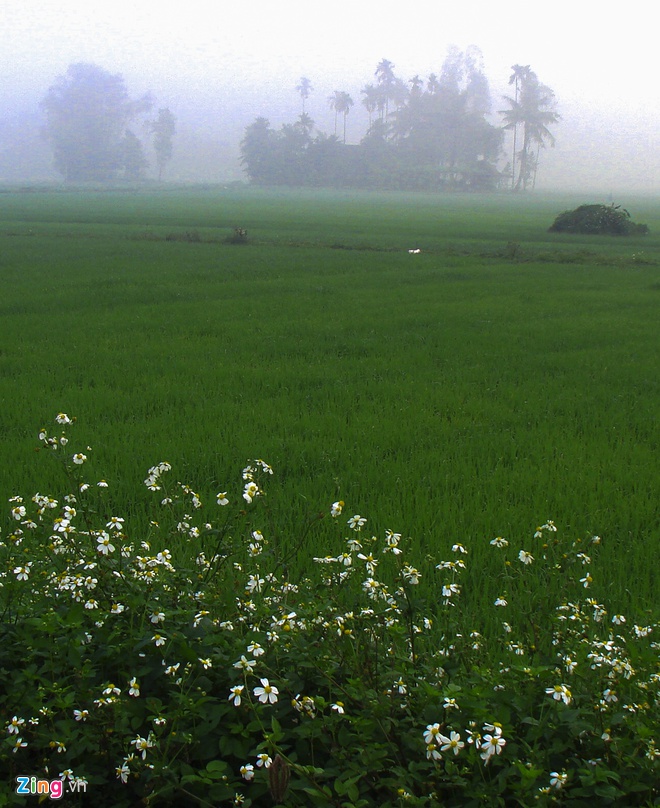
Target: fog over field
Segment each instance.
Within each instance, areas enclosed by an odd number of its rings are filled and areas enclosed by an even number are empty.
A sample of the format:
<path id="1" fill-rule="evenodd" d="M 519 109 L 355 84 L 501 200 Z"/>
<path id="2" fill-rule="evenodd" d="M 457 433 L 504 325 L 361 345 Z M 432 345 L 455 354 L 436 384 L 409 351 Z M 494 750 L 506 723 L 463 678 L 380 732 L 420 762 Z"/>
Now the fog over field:
<path id="1" fill-rule="evenodd" d="M 588 189 L 615 196 L 628 191 L 656 192 L 660 182 L 660 97 L 654 68 L 654 25 L 640 13 L 609 13 L 600 3 L 559 1 L 549 6 L 532 6 L 519 0 L 499 5 L 474 2 L 395 8 L 372 0 L 315 5 L 304 2 L 221 4 L 198 0 L 170 7 L 152 0 L 90 3 L 74 0 L 63 5 L 55 0 L 3 0 L 0 10 L 0 182 L 62 179 L 53 167 L 52 150 L 43 135 L 44 117 L 40 104 L 52 84 L 72 64 L 86 61 L 124 78 L 131 99 L 153 92 L 155 109 L 169 107 L 177 121 L 173 155 L 165 180 L 222 182 L 246 178 L 239 163 L 239 144 L 247 126 L 262 115 L 276 128 L 295 121 L 301 112 L 301 98 L 296 89 L 304 75 L 313 85 L 305 106 L 317 129 L 332 136 L 336 122 L 327 99 L 337 90 L 349 92 L 355 103 L 346 119 L 346 143 L 358 144 L 370 125 L 360 90 L 374 80 L 375 67 L 385 58 L 393 63 L 395 75 L 409 85 L 413 77 L 440 73 L 449 45 L 464 51 L 473 45 L 481 50 L 492 97 L 491 124 L 502 126 L 503 95 L 514 95 L 509 80 L 513 65 L 528 65 L 555 94 L 560 120 L 550 127 L 557 145 L 540 150 L 537 189 Z M 511 153 L 511 136 L 507 132 L 500 163 L 502 169 Z M 146 140 L 144 128 L 135 132 Z"/>

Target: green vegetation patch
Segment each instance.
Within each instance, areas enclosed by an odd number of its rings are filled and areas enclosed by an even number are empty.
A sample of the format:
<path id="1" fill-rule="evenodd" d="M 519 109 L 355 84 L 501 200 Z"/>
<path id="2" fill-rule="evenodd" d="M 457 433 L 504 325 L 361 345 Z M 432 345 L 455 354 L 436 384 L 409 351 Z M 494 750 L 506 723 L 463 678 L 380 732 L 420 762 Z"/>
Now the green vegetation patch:
<path id="1" fill-rule="evenodd" d="M 631 221 L 630 213 L 619 206 L 596 204 L 583 205 L 574 210 L 564 212 L 557 217 L 550 228 L 550 232 L 561 232 L 585 234 L 629 236 L 634 235 L 645 235 L 649 232 L 647 224 L 636 224 Z"/>

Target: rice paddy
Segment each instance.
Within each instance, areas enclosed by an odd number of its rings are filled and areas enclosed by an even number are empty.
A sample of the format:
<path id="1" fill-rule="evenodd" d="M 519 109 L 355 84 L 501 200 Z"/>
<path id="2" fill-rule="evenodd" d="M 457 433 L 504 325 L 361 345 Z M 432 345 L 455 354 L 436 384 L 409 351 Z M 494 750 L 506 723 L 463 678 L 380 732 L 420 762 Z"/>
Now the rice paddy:
<path id="1" fill-rule="evenodd" d="M 38 430 L 61 411 L 77 418 L 76 434 L 92 447 L 88 473 L 109 480 L 109 493 L 138 531 L 146 525 L 148 494 L 141 485 L 149 466 L 167 459 L 177 478 L 211 495 L 237 477 L 247 458 L 262 457 L 274 467 L 273 498 L 289 503 L 282 541 L 295 547 L 309 519 L 341 498 L 350 512 L 368 515 L 374 533 L 389 527 L 411 537 L 419 564 L 461 541 L 470 550 L 480 584 L 462 602 L 476 614 L 497 595 L 489 541 L 499 534 L 527 548 L 536 526 L 551 518 L 565 535 L 602 538 L 594 597 L 604 597 L 619 612 L 657 612 L 658 487 L 660 203 L 650 197 L 624 201 L 636 221 L 648 223 L 650 236 L 619 239 L 548 234 L 547 229 L 558 212 L 587 200 L 574 197 L 447 196 L 190 188 L 164 191 L 0 193 L 0 426 L 3 436 L 0 498 L 55 488 L 59 469 L 45 453 L 35 454 Z M 327 551 L 313 530 L 306 534 L 298 563 Z M 236 226 L 247 230 L 247 244 L 227 243 Z"/>

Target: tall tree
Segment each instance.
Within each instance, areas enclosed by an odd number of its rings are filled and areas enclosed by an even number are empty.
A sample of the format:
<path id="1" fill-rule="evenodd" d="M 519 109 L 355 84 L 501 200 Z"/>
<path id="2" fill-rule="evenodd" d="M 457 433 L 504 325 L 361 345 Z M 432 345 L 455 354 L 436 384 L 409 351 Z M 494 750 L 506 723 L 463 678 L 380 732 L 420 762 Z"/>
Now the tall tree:
<path id="1" fill-rule="evenodd" d="M 519 91 L 521 82 L 527 79 L 531 71 L 530 65 L 523 66 L 516 64 L 511 67 L 513 71 L 509 79 L 509 85 L 514 85 L 514 97 L 513 101 L 514 105 L 518 104 Z M 518 124 L 514 123 L 512 127 L 513 133 L 512 158 L 511 165 L 512 169 L 511 185 L 512 191 L 515 187 L 516 175 L 516 161 Z"/>
<path id="2" fill-rule="evenodd" d="M 129 128 L 125 133 L 122 143 L 121 161 L 123 166 L 123 173 L 124 179 L 130 180 L 136 182 L 144 179 L 145 172 L 149 164 L 144 152 L 143 145 L 137 136 Z"/>
<path id="3" fill-rule="evenodd" d="M 368 113 L 369 119 L 369 128 L 371 128 L 373 120 L 372 121 L 373 113 L 377 111 L 379 107 L 379 92 L 377 87 L 372 84 L 367 84 L 361 91 L 361 93 L 364 97 L 362 103 Z"/>
<path id="4" fill-rule="evenodd" d="M 522 130 L 522 145 L 514 156 L 518 163 L 518 175 L 513 187 L 515 191 L 525 190 L 534 185 L 538 166 L 538 155 L 540 148 L 544 148 L 547 143 L 554 145 L 555 139 L 548 127 L 552 124 L 558 122 L 560 118 L 556 111 L 556 102 L 554 92 L 539 81 L 537 75 L 527 68 L 519 77 L 518 98 L 504 97 L 509 104 L 509 109 L 501 111 L 504 122 L 504 128 L 515 132 L 519 126 Z M 515 175 L 515 161 L 512 169 Z M 536 156 L 533 154 L 536 147 Z"/>
<path id="5" fill-rule="evenodd" d="M 337 90 L 328 99 L 331 107 L 335 113 L 335 119 L 334 134 L 337 135 L 337 119 L 339 114 L 343 114 L 343 142 L 346 143 L 346 119 L 354 102 L 349 93 Z"/>
<path id="6" fill-rule="evenodd" d="M 173 149 L 173 138 L 176 131 L 176 118 L 168 108 L 161 108 L 158 112 L 158 117 L 150 123 L 149 127 L 153 135 L 153 145 L 156 156 L 156 164 L 158 171 L 158 181 L 161 181 L 163 170 L 172 157 Z"/>
<path id="7" fill-rule="evenodd" d="M 147 111 L 152 107 L 152 100 L 148 94 L 135 101 L 130 100 L 122 75 L 113 75 L 93 64 L 79 63 L 70 65 L 65 76 L 60 76 L 50 88 L 42 103 L 46 116 L 46 133 L 52 145 L 55 166 L 67 181 L 108 181 L 114 179 L 125 166 L 125 138 L 129 122 Z"/>
<path id="8" fill-rule="evenodd" d="M 302 114 L 304 115 L 306 110 L 305 109 L 306 100 L 307 100 L 313 89 L 313 87 L 309 78 L 303 76 L 300 79 L 300 83 L 295 87 L 300 96 L 302 101 Z"/>

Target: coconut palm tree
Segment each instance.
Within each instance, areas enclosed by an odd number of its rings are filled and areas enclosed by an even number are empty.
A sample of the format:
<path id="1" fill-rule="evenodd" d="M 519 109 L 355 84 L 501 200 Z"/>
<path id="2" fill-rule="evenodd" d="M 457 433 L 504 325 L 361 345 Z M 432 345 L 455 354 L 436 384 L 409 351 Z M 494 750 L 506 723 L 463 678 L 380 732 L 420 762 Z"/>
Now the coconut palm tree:
<path id="1" fill-rule="evenodd" d="M 519 151 L 514 153 L 513 171 L 515 177 L 515 157 L 518 161 L 518 175 L 513 186 L 514 191 L 525 190 L 534 183 L 538 160 L 534 160 L 533 149 L 535 145 L 540 150 L 547 142 L 554 146 L 555 139 L 548 127 L 559 120 L 560 116 L 556 112 L 556 103 L 554 93 L 550 88 L 539 82 L 538 78 L 528 65 L 519 76 L 517 98 L 505 97 L 511 108 L 501 111 L 505 129 L 512 129 L 515 136 L 518 126 L 522 127 L 522 145 Z"/>
<path id="2" fill-rule="evenodd" d="M 297 91 L 301 97 L 302 101 L 302 114 L 305 115 L 305 103 L 307 99 L 311 93 L 313 89 L 311 82 L 307 77 L 301 77 L 300 82 L 296 87 Z"/>
<path id="3" fill-rule="evenodd" d="M 513 84 L 515 88 L 514 103 L 517 104 L 518 100 L 520 86 L 529 76 L 532 71 L 529 65 L 523 66 L 516 64 L 512 66 L 512 73 L 509 79 L 509 85 Z M 513 141 L 512 164 L 512 189 L 515 189 L 515 169 L 516 163 L 517 133 L 518 127 L 516 123 L 513 127 Z"/>
<path id="4" fill-rule="evenodd" d="M 377 87 L 371 84 L 364 86 L 360 93 L 365 97 L 362 100 L 362 104 L 367 110 L 369 118 L 369 129 L 372 125 L 372 119 L 373 113 L 377 111 L 379 107 L 379 91 Z"/>

